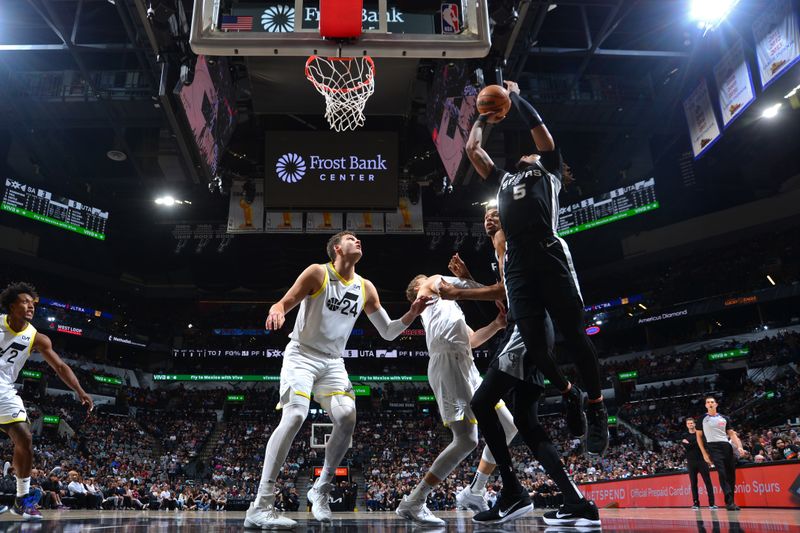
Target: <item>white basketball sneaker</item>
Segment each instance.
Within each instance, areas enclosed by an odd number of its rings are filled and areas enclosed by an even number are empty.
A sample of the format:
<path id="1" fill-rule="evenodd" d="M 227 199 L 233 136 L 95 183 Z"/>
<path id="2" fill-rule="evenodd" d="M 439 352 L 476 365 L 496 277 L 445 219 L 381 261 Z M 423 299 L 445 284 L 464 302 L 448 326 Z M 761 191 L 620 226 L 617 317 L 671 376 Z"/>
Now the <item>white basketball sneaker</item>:
<path id="1" fill-rule="evenodd" d="M 456 499 L 457 507 L 465 510 L 470 509 L 479 512 L 487 511 L 489 508 L 487 501 L 485 500 L 486 488 L 482 489 L 479 493 L 474 493 L 468 485 L 456 495 Z"/>
<path id="2" fill-rule="evenodd" d="M 332 518 L 332 514 L 329 503 L 329 494 L 332 488 L 331 483 L 322 483 L 318 488 L 315 484 L 308 492 L 307 497 L 311 504 L 311 510 L 314 517 L 321 522 L 331 522 Z"/>
<path id="3" fill-rule="evenodd" d="M 270 503 L 263 507 L 257 507 L 255 501 L 251 503 L 246 513 L 244 524 L 244 528 L 252 528 L 270 530 L 290 530 L 298 526 L 295 521 L 283 516 L 279 515 L 272 504 L 273 499 Z"/>
<path id="4" fill-rule="evenodd" d="M 406 495 L 396 509 L 396 514 L 402 517 L 422 525 L 433 526 L 437 526 L 446 525 L 445 521 L 435 516 L 427 507 L 426 503 L 422 501 L 409 500 Z"/>

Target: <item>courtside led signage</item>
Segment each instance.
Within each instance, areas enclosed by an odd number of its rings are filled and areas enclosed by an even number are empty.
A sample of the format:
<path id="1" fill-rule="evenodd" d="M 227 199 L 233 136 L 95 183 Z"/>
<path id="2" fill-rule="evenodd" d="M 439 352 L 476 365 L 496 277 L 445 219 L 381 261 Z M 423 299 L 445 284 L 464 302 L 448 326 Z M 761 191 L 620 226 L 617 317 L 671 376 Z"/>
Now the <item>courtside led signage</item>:
<path id="1" fill-rule="evenodd" d="M 736 358 L 743 357 L 747 356 L 749 352 L 749 348 L 745 347 L 746 348 L 738 348 L 719 352 L 709 353 L 707 357 L 709 361 L 714 361 L 730 359 Z"/>
<path id="2" fill-rule="evenodd" d="M 95 380 L 101 383 L 115 385 L 123 385 L 123 380 L 119 377 L 99 375 L 93 375 Z"/>
<path id="3" fill-rule="evenodd" d="M 618 373 L 618 377 L 620 381 L 625 381 L 634 380 L 638 378 L 638 371 L 635 370 L 633 371 L 622 372 Z"/>

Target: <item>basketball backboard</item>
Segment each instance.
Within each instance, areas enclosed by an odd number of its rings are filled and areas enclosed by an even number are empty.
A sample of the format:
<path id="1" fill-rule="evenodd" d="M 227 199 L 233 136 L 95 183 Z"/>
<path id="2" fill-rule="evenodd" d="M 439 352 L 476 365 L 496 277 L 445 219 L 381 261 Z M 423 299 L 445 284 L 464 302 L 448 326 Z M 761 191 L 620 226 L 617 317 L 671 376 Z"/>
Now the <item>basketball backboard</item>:
<path id="1" fill-rule="evenodd" d="M 322 39 L 319 34 L 319 0 L 266 0 L 262 2 L 235 3 L 228 11 L 222 12 L 220 0 L 195 0 L 190 43 L 195 53 L 218 56 L 336 56 L 351 57 L 367 55 L 374 57 L 445 58 L 474 58 L 486 56 L 491 45 L 487 0 L 363 0 L 362 23 L 363 33 L 357 41 L 345 43 Z"/>

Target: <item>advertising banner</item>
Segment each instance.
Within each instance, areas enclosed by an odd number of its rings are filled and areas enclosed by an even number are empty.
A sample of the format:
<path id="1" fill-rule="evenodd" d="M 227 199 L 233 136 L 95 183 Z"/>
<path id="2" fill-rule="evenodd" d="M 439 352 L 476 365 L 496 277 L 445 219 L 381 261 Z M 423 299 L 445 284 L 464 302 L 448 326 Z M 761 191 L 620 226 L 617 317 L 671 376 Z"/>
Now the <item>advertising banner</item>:
<path id="1" fill-rule="evenodd" d="M 616 505 L 622 508 L 631 507 L 689 507 L 692 503 L 692 497 L 689 477 L 687 473 L 625 480 L 583 484 L 579 487 L 586 497 L 594 500 L 599 508 Z M 737 469 L 735 503 L 742 507 L 767 507 L 800 508 L 800 461 L 770 465 L 745 467 Z M 711 471 L 717 505 L 724 501 L 716 471 Z M 700 500 L 704 505 L 707 501 L 704 483 L 699 482 Z"/>
<path id="2" fill-rule="evenodd" d="M 800 32 L 796 15 L 793 11 L 791 0 L 774 0 L 761 10 L 761 14 L 755 19 L 752 26 L 756 47 L 756 52 L 762 87 L 767 86 L 796 62 L 800 56 Z"/>
<path id="3" fill-rule="evenodd" d="M 714 69 L 714 74 L 718 92 L 718 99 L 720 104 L 723 127 L 727 127 L 731 121 L 744 111 L 755 98 L 754 87 L 749 67 L 745 58 L 741 39 L 737 39 L 735 43 L 731 46 Z"/>
<path id="4" fill-rule="evenodd" d="M 695 159 L 699 157 L 720 137 L 720 131 L 711 103 L 706 80 L 704 78 L 700 84 L 689 96 L 684 102 L 684 110 L 688 125 L 694 155 Z"/>

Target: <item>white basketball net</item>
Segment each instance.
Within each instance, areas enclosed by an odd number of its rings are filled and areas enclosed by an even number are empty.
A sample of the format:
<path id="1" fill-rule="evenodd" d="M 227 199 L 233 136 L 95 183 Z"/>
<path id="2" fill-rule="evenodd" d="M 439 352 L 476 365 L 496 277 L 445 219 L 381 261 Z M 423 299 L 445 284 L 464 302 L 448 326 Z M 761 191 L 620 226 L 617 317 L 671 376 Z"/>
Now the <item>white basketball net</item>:
<path id="1" fill-rule="evenodd" d="M 367 100 L 374 93 L 374 63 L 369 56 L 349 58 L 335 57 L 324 57 L 311 55 L 306 64 L 306 77 L 325 98 L 326 110 L 325 116 L 331 128 L 337 131 L 353 130 L 364 125 L 365 119 L 363 111 Z"/>

